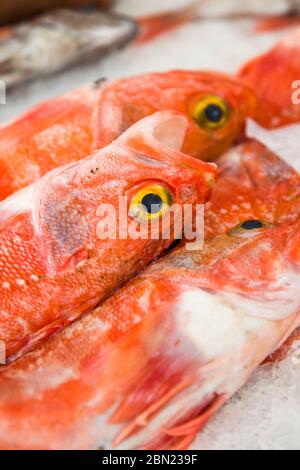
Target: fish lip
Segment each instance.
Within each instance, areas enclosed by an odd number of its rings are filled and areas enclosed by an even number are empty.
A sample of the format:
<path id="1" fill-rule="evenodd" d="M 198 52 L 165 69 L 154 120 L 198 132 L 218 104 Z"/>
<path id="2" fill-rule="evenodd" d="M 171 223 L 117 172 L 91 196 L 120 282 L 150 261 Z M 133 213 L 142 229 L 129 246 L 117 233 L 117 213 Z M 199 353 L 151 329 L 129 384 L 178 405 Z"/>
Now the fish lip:
<path id="1" fill-rule="evenodd" d="M 123 133 L 115 142 L 116 145 L 124 145 L 130 148 L 134 152 L 142 155 L 146 155 L 153 160 L 159 162 L 176 164 L 182 168 L 188 169 L 200 175 L 202 179 L 213 182 L 216 178 L 217 172 L 217 166 L 213 163 L 203 161 L 182 152 L 185 138 L 189 123 L 188 119 L 184 114 L 174 111 L 159 111 L 143 119 L 135 124 L 133 128 Z M 174 141 L 174 132 L 178 133 Z M 170 130 L 166 127 L 170 125 Z"/>

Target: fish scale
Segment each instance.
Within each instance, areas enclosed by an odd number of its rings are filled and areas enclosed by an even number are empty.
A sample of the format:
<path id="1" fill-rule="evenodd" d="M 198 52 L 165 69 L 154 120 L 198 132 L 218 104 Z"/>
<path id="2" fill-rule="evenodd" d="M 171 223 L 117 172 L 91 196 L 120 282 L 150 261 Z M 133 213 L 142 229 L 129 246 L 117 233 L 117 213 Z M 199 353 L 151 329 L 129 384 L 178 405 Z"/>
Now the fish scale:
<path id="1" fill-rule="evenodd" d="M 93 152 L 109 144 L 130 126 L 139 120 L 157 111 L 172 110 L 183 113 L 189 121 L 183 151 L 192 156 L 196 156 L 204 160 L 212 160 L 228 148 L 243 132 L 246 117 L 251 116 L 255 105 L 255 98 L 253 92 L 235 79 L 222 74 L 212 72 L 178 71 L 148 74 L 120 80 L 115 82 L 103 82 L 100 87 L 86 86 L 60 97 L 39 105 L 12 123 L 0 129 L 0 170 L 2 175 L 0 193 L 0 199 L 4 199 L 12 193 L 36 181 L 49 171 L 61 165 L 77 161 Z M 191 116 L 190 106 L 194 100 L 212 94 L 222 96 L 232 110 L 228 122 L 221 128 L 210 131 L 198 125 Z"/>
<path id="2" fill-rule="evenodd" d="M 171 188 L 173 199 L 172 203 L 193 205 L 205 203 L 211 193 L 216 172 L 215 165 L 196 160 L 180 152 L 187 124 L 183 116 L 168 111 L 155 114 L 136 124 L 111 145 L 76 163 L 53 170 L 32 186 L 19 191 L 0 204 L 0 267 L 5 266 L 0 272 L 0 309 L 7 313 L 5 319 L 0 316 L 0 338 L 6 345 L 7 360 L 10 361 L 23 354 L 55 331 L 89 311 L 137 272 L 164 252 L 172 243 L 175 235 L 171 229 L 167 239 L 162 238 L 161 228 L 157 239 L 133 237 L 127 232 L 125 238 L 103 239 L 98 234 L 98 224 L 101 219 L 97 209 L 109 204 L 118 215 L 120 197 L 127 197 L 129 202 L 133 198 L 132 193 L 151 185 L 155 181 L 164 188 Z M 168 148 L 164 143 L 164 135 L 173 136 L 174 146 Z M 125 208 L 128 225 L 134 219 Z M 161 164 L 158 178 L 156 164 Z M 17 335 L 15 325 L 22 325 Z M 120 223 L 116 218 L 115 223 L 117 229 Z"/>

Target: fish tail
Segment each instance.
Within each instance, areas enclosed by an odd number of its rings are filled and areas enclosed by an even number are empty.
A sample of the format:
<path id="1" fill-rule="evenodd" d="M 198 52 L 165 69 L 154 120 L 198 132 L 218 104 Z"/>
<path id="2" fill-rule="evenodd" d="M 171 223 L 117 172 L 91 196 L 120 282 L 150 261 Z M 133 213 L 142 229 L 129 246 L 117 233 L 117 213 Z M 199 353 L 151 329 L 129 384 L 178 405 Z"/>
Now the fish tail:
<path id="1" fill-rule="evenodd" d="M 140 32 L 136 41 L 136 44 L 141 44 L 149 42 L 164 34 L 174 30 L 195 19 L 197 15 L 198 7 L 202 0 L 196 0 L 191 4 L 184 8 L 174 11 L 165 12 L 138 18 L 137 21 Z"/>

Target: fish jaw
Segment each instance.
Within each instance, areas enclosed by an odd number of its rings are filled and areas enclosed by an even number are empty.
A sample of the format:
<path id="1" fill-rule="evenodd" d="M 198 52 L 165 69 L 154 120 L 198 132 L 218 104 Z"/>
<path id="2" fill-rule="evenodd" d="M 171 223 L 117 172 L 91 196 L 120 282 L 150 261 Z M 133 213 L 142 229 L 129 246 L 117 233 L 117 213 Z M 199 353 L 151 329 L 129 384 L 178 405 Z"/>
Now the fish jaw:
<path id="1" fill-rule="evenodd" d="M 198 71 L 175 71 L 147 74 L 136 77 L 124 79 L 105 85 L 101 98 L 101 105 L 98 116 L 101 130 L 98 141 L 99 147 L 107 144 L 135 122 L 149 114 L 156 112 L 170 109 L 184 114 L 188 120 L 188 126 L 183 151 L 191 156 L 206 160 L 213 160 L 227 149 L 239 138 L 244 135 L 245 119 L 254 115 L 256 107 L 256 97 L 253 91 L 235 78 L 214 72 Z M 210 95 L 217 96 L 225 100 L 230 110 L 230 117 L 226 125 L 216 130 L 210 130 L 200 127 L 192 117 L 192 110 L 196 102 Z"/>
<path id="2" fill-rule="evenodd" d="M 13 360 L 38 344 L 51 334 L 95 307 L 99 302 L 165 251 L 176 237 L 181 237 L 176 228 L 177 214 L 171 221 L 170 233 L 165 237 L 158 223 L 159 237 L 132 237 L 127 229 L 123 237 L 118 236 L 120 225 L 126 219 L 129 226 L 132 221 L 127 205 L 135 192 L 141 187 L 154 182 L 164 185 L 172 194 L 173 203 L 181 207 L 186 204 L 203 204 L 211 192 L 216 172 L 215 166 L 182 154 L 179 149 L 182 139 L 175 139 L 172 150 L 165 146 L 165 135 L 170 136 L 169 126 L 183 136 L 186 125 L 185 119 L 173 113 L 164 112 L 139 123 L 112 145 L 79 162 L 54 170 L 28 189 L 20 191 L 2 203 L 1 224 L 1 264 L 3 268 L 0 273 L 1 301 L 0 338 L 6 345 L 7 361 Z M 116 231 L 103 237 L 98 232 L 103 206 L 114 209 Z M 125 198 L 124 216 L 119 213 L 120 198 Z M 140 230 L 144 233 L 148 227 L 142 224 Z"/>
<path id="3" fill-rule="evenodd" d="M 257 109 L 253 118 L 261 125 L 267 128 L 277 128 L 285 125 L 299 122 L 300 117 L 299 104 L 293 102 L 292 96 L 294 91 L 292 85 L 299 76 L 300 66 L 300 57 L 299 53 L 300 41 L 300 29 L 298 28 L 285 36 L 286 37 L 268 52 L 252 60 L 242 67 L 238 74 L 239 78 L 243 81 L 256 92 L 258 100 Z"/>

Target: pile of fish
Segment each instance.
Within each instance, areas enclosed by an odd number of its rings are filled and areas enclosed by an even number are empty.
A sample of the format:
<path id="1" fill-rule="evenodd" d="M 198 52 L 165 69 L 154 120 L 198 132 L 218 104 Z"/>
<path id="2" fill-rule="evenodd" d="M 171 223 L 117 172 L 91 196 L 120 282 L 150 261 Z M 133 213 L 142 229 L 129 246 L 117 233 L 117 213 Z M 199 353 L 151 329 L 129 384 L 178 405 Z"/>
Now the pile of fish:
<path id="1" fill-rule="evenodd" d="M 300 121 L 300 107 L 291 100 L 291 78 L 300 72 L 299 35 L 297 31 L 267 53 L 245 65 L 235 76 L 205 71 L 175 71 L 142 75 L 112 82 L 99 81 L 39 105 L 0 130 L 0 338 L 6 362 L 0 367 L 0 449 L 188 449 L 197 434 L 220 407 L 240 388 L 264 360 L 275 361 L 286 355 L 291 343 L 288 337 L 298 338 L 300 323 L 300 175 L 269 148 L 248 136 L 245 125 L 250 118 L 268 134 Z M 175 204 L 180 208 L 205 204 L 204 247 L 189 249 L 182 228 L 165 237 L 163 223 Z M 116 219 L 117 231 L 124 222 L 137 224 L 140 235 L 152 223 L 156 224 L 159 237 L 113 237 L 108 223 L 108 237 L 99 237 L 100 208 L 110 206 L 117 210 L 121 198 L 126 198 L 124 215 Z M 175 212 L 170 225 L 177 227 Z"/>

